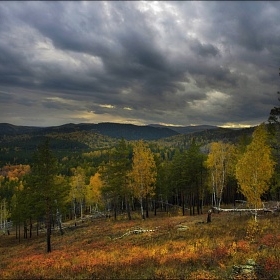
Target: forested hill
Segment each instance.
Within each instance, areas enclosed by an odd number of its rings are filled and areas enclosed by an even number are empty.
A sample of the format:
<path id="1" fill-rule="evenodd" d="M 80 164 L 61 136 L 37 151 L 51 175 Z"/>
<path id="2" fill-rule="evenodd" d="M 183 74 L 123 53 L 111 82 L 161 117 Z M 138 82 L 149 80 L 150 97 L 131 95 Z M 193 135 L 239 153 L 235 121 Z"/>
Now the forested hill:
<path id="1" fill-rule="evenodd" d="M 165 127 L 141 126 L 134 125 L 130 124 L 108 123 L 90 124 L 85 123 L 77 124 L 67 124 L 59 126 L 49 127 L 41 128 L 43 127 L 17 126 L 5 123 L 0 123 L 0 137 L 5 136 L 12 136 L 24 134 L 38 135 L 42 136 L 51 133 L 68 133 L 82 131 L 86 131 L 98 133 L 107 136 L 118 139 L 123 138 L 127 140 L 137 140 L 141 139 L 146 140 L 155 140 L 172 136 L 180 134 L 179 133 L 169 128 Z"/>
<path id="2" fill-rule="evenodd" d="M 239 129 L 235 129 L 216 127 L 217 128 L 212 128 L 204 130 L 196 131 L 188 133 L 176 135 L 171 137 L 166 138 L 157 140 L 157 143 L 163 146 L 175 147 L 182 148 L 187 147 L 192 140 L 195 139 L 197 143 L 204 145 L 213 142 L 222 141 L 224 142 L 237 143 L 240 141 L 250 141 L 253 132 L 256 127 L 245 128 Z"/>
<path id="3" fill-rule="evenodd" d="M 80 157 L 83 153 L 87 153 L 93 151 L 98 151 L 110 149 L 118 144 L 120 137 L 129 140 L 148 140 L 151 144 L 160 145 L 163 149 L 186 148 L 193 137 L 201 144 L 204 145 L 213 141 L 224 141 L 235 142 L 243 135 L 251 136 L 254 128 L 237 130 L 206 126 L 192 127 L 180 127 L 181 133 L 170 128 L 162 126 L 157 127 L 151 126 L 138 126 L 130 124 L 105 123 L 95 124 L 68 124 L 52 127 L 41 127 L 17 126 L 5 123 L 0 124 L 0 167 L 8 163 L 18 164 L 23 163 L 30 163 L 33 154 L 39 144 L 43 142 L 47 136 L 50 140 L 50 149 L 55 152 L 56 157 L 61 159 L 65 157 L 72 158 Z"/>

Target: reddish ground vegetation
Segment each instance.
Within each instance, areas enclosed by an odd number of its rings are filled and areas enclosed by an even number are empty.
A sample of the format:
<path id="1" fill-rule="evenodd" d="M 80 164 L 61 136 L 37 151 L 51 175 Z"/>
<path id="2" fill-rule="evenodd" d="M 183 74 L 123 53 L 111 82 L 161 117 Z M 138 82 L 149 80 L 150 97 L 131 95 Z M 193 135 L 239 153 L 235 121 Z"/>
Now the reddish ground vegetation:
<path id="1" fill-rule="evenodd" d="M 253 259 L 260 269 L 257 273 L 251 274 L 260 279 L 276 279 L 280 273 L 280 228 L 279 217 L 265 216 L 258 219 L 258 231 L 248 234 L 252 227 L 250 217 L 222 213 L 213 215 L 211 223 L 206 223 L 207 215 L 193 217 L 185 216 L 168 217 L 164 215 L 143 220 L 136 218 L 131 221 L 96 220 L 92 222 L 84 223 L 83 226 L 65 230 L 65 234 L 61 236 L 58 231 L 52 233 L 52 253 L 46 253 L 45 237 L 43 233 L 38 237 L 22 240 L 20 244 L 12 231 L 10 235 L 0 236 L 0 279 L 57 279 L 82 278 L 125 279 L 225 279 L 232 277 L 232 266 L 245 264 L 248 259 Z M 132 231 L 138 229 L 150 229 L 155 231 L 148 231 L 136 234 Z M 242 279 L 242 275 L 237 275 L 235 279 Z M 127 231 L 132 233 L 126 235 Z"/>

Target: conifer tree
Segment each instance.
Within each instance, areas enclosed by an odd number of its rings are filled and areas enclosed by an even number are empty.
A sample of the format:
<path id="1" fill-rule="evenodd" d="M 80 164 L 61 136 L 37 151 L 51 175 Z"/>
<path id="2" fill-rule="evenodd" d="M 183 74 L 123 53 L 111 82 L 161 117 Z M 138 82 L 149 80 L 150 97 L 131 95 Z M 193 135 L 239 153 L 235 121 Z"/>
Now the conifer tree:
<path id="1" fill-rule="evenodd" d="M 47 233 L 46 234 L 47 248 L 47 252 L 51 252 L 51 230 L 52 214 L 54 214 L 57 208 L 57 206 L 66 195 L 67 187 L 66 185 L 61 183 L 57 184 L 56 176 L 58 172 L 57 161 L 50 149 L 48 139 L 44 143 L 39 146 L 37 150 L 34 154 L 34 161 L 31 167 L 31 171 L 29 179 L 27 181 L 26 191 L 30 194 L 30 198 L 29 203 L 33 206 L 33 210 L 37 212 L 37 216 L 43 214 L 44 216 Z"/>
<path id="2" fill-rule="evenodd" d="M 193 139 L 186 153 L 186 168 L 185 173 L 186 171 L 187 194 L 189 195 L 190 213 L 194 215 L 195 205 L 197 206 L 197 212 L 199 215 L 202 211 L 202 202 L 204 191 L 204 183 L 206 175 L 206 169 L 204 165 L 205 157 L 201 152 L 199 146 L 194 139 Z"/>
<path id="3" fill-rule="evenodd" d="M 122 198 L 125 202 L 128 218 L 131 219 L 130 212 L 130 204 L 129 202 L 131 194 L 128 185 L 129 185 L 128 178 L 128 173 L 131 168 L 131 164 L 130 147 L 123 138 L 121 139 L 115 149 L 111 152 L 109 161 L 104 167 L 100 169 L 101 178 L 103 182 L 102 192 L 109 198 L 110 198 L 113 204 L 114 210 L 114 215 L 116 220 L 117 210 L 117 206 Z"/>
<path id="4" fill-rule="evenodd" d="M 269 125 L 269 136 L 270 136 L 269 140 L 273 155 L 276 162 L 275 171 L 273 178 L 273 185 L 271 191 L 271 193 L 276 201 L 280 199 L 280 106 L 272 108 L 268 119 Z M 280 101 L 280 97 L 279 98 L 278 96 L 278 101 Z M 280 96 L 280 92 L 278 92 L 278 95 Z"/>
<path id="5" fill-rule="evenodd" d="M 171 164 L 171 170 L 169 179 L 170 179 L 172 187 L 172 190 L 175 196 L 175 203 L 183 207 L 183 210 L 184 208 L 184 195 L 185 195 L 184 191 L 188 180 L 187 175 L 187 156 L 185 151 L 182 152 L 178 150 L 176 150 L 174 157 Z M 184 210 L 183 211 L 183 216 L 184 214 Z"/>

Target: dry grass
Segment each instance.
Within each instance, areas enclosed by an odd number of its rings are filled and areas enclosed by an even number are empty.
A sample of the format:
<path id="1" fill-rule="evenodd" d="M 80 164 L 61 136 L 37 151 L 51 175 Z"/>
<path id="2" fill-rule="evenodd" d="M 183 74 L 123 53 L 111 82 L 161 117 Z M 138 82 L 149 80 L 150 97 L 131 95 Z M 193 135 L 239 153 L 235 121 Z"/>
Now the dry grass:
<path id="1" fill-rule="evenodd" d="M 153 217 L 145 220 L 135 219 L 131 221 L 122 220 L 118 221 L 106 220 L 98 220 L 83 224 L 83 226 L 72 230 L 68 229 L 63 236 L 53 233 L 52 240 L 52 253 L 45 253 L 45 239 L 43 235 L 30 239 L 24 240 L 19 244 L 14 235 L 0 237 L 0 252 L 1 256 L 0 265 L 0 279 L 104 279 L 227 279 L 232 278 L 232 269 L 233 265 L 245 264 L 248 259 L 252 259 L 261 266 L 261 274 L 255 277 L 266 279 L 279 279 L 280 271 L 280 217 L 265 216 L 259 219 L 257 228 L 251 218 L 245 215 L 220 213 L 213 215 L 212 223 L 199 223 L 206 220 L 206 215 L 191 217 L 176 216 L 172 217 L 161 216 Z M 119 238 L 125 233 L 137 228 L 148 229 L 155 229 L 155 231 L 138 234 L 132 234 Z"/>

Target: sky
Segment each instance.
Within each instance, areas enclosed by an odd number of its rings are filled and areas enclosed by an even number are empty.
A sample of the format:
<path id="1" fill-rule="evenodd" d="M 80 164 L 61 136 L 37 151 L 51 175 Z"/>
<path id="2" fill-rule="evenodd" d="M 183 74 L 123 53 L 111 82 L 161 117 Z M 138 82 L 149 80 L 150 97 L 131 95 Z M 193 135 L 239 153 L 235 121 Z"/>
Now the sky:
<path id="1" fill-rule="evenodd" d="M 266 121 L 272 108 L 279 105 L 277 93 L 280 89 L 279 69 L 280 65 L 280 1 L 238 1 L 234 2 L 222 1 L 213 2 L 203 1 L 154 1 L 61 1 L 0 1 L 0 123 L 10 123 L 16 125 L 41 126 L 54 126 L 70 123 L 95 123 L 106 122 L 129 123 L 139 125 L 155 124 L 174 125 L 214 125 L 226 127 L 254 126 Z"/>

